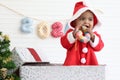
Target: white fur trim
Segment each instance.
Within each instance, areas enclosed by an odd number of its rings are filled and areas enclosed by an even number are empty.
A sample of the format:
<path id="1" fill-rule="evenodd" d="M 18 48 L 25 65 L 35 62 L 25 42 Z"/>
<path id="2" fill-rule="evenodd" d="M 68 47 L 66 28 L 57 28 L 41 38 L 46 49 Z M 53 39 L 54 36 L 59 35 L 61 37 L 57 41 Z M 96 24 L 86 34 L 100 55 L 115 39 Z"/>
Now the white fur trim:
<path id="1" fill-rule="evenodd" d="M 69 34 L 68 32 L 67 38 L 68 40 L 71 44 L 75 42 L 75 37 L 74 39 L 73 35 L 71 31 Z"/>
<path id="2" fill-rule="evenodd" d="M 96 47 L 97 46 L 99 42 L 99 38 L 95 35 L 95 39 L 93 43 L 90 39 L 90 44 L 92 47 Z"/>
<path id="3" fill-rule="evenodd" d="M 86 59 L 85 58 L 81 58 L 81 63 L 85 64 L 86 63 Z"/>
<path id="4" fill-rule="evenodd" d="M 72 17 L 68 22 L 68 24 L 72 29 L 73 27 L 69 24 L 76 19 L 83 13 L 88 10 L 92 11 L 96 17 L 98 22 L 97 23 L 95 26 L 96 27 L 97 25 L 97 27 L 101 25 L 100 17 L 94 9 L 89 7 L 86 7 L 79 9 Z"/>

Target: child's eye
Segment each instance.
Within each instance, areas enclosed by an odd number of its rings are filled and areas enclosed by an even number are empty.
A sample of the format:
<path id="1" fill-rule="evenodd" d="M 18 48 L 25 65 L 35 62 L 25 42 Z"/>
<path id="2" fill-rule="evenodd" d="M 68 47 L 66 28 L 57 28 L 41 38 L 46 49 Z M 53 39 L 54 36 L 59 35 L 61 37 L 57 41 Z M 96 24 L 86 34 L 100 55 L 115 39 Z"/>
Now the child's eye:
<path id="1" fill-rule="evenodd" d="M 93 18 L 89 18 L 89 21 L 93 21 Z"/>
<path id="2" fill-rule="evenodd" d="M 82 20 L 82 21 L 86 19 L 83 17 L 79 19 Z"/>

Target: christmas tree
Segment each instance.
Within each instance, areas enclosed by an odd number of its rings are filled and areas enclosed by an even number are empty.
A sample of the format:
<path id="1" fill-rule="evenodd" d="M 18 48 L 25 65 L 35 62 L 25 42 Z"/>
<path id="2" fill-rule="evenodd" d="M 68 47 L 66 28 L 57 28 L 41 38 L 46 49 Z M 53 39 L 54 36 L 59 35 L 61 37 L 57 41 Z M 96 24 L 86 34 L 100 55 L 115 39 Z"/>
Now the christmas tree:
<path id="1" fill-rule="evenodd" d="M 16 67 L 14 63 L 11 58 L 12 53 L 9 48 L 10 46 L 10 41 L 8 36 L 7 35 L 3 35 L 1 31 L 0 33 L 0 80 L 19 80 L 19 78 L 13 73 L 12 72 L 10 73 L 7 71 L 14 69 Z"/>

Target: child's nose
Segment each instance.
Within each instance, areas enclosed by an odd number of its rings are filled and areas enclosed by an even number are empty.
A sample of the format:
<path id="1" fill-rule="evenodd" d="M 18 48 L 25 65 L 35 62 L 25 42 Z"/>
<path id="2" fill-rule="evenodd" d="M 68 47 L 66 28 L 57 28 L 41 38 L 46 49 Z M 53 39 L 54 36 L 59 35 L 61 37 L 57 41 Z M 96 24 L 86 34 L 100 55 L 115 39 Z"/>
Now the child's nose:
<path id="1" fill-rule="evenodd" d="M 89 23 L 89 20 L 87 18 L 85 21 L 85 24 Z"/>

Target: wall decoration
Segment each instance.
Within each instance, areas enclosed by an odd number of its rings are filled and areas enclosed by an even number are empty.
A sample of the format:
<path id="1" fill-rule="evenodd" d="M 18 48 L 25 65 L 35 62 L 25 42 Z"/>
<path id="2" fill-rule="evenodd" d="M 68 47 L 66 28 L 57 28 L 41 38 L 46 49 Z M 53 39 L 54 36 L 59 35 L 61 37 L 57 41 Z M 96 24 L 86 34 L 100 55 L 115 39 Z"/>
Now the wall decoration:
<path id="1" fill-rule="evenodd" d="M 56 38 L 59 37 L 63 36 L 63 34 L 65 33 L 61 32 L 63 27 L 63 24 L 60 22 L 56 22 L 54 23 L 53 23 L 51 27 L 52 27 L 52 30 L 51 35 Z"/>
<path id="2" fill-rule="evenodd" d="M 39 25 L 38 23 L 38 28 L 37 29 L 38 31 L 37 32 L 40 38 L 43 39 L 47 38 L 48 37 L 50 33 L 50 29 L 48 23 L 44 21 L 42 21 L 42 23 L 41 21 Z"/>
<path id="3" fill-rule="evenodd" d="M 27 33 L 31 33 L 33 30 L 32 26 L 33 24 L 33 20 L 27 17 L 26 17 L 22 19 L 21 22 L 21 28 L 20 26 L 21 31 Z"/>
<path id="4" fill-rule="evenodd" d="M 68 23 L 65 25 L 64 34 L 65 34 L 69 28 Z"/>
<path id="5" fill-rule="evenodd" d="M 40 38 L 43 39 L 47 38 L 49 35 L 51 31 L 51 35 L 54 37 L 52 38 L 57 38 L 62 36 L 64 33 L 63 31 L 62 33 L 63 25 L 61 22 L 56 22 L 52 21 L 52 22 L 51 21 L 47 21 L 47 22 L 40 22 L 42 23 L 38 24 L 38 28 L 37 32 Z M 20 30 L 21 32 L 26 33 L 32 33 L 33 31 L 33 27 L 32 27 L 34 19 L 36 21 L 44 21 L 42 20 L 41 20 L 38 18 L 24 15 L 24 14 L 17 11 L 13 9 L 12 9 L 5 5 L 1 3 L 0 2 L 0 6 L 1 6 L 13 12 L 22 17 L 24 17 L 21 21 Z M 49 23 L 53 23 L 52 24 L 52 26 L 48 25 L 47 23 L 48 22 Z M 60 20 L 58 21 L 62 21 L 66 22 L 66 20 Z M 52 29 L 52 31 L 49 29 L 51 26 Z"/>

